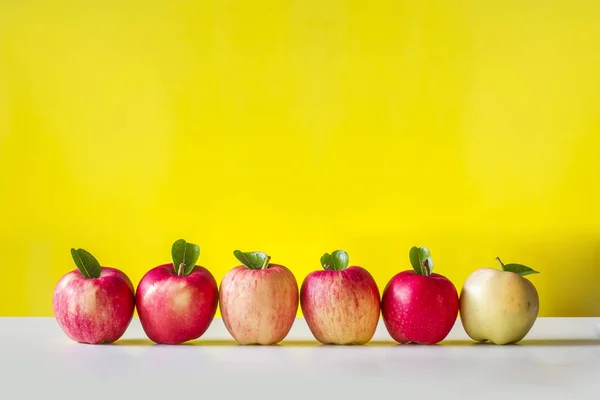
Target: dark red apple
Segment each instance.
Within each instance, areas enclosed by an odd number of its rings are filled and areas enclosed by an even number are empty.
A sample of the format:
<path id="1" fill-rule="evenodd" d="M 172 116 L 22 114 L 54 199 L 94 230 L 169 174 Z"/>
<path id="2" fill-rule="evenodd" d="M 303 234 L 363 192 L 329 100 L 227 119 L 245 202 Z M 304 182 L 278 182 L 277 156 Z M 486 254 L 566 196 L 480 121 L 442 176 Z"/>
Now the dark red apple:
<path id="1" fill-rule="evenodd" d="M 410 252 L 410 260 L 414 271 L 409 270 L 398 273 L 387 284 L 382 295 L 382 318 L 388 332 L 395 341 L 402 343 L 436 344 L 444 340 L 451 330 L 456 322 L 459 308 L 459 299 L 457 290 L 451 281 L 442 275 L 433 273 L 433 263 L 429 250 L 425 247 L 413 247 Z"/>
<path id="2" fill-rule="evenodd" d="M 300 302 L 303 315 L 308 326 L 314 337 L 323 344 L 335 344 L 339 345 L 364 344 L 371 340 L 376 330 L 380 315 L 380 294 L 376 283 L 370 273 L 365 269 L 359 266 L 348 267 L 349 261 L 348 254 L 342 250 L 336 250 L 330 254 L 326 253 L 321 258 L 321 263 L 324 270 L 310 272 L 303 282 L 300 292 Z"/>
<path id="3" fill-rule="evenodd" d="M 218 306 L 218 285 L 210 271 L 203 267 L 196 265 L 200 252 L 199 246 L 180 239 L 175 242 L 172 247 L 172 255 L 173 263 L 166 264 L 155 267 L 147 272 L 142 278 L 137 287 L 136 300 L 139 318 L 144 331 L 150 340 L 160 344 L 178 344 L 199 338 L 203 335 L 213 321 Z"/>
<path id="4" fill-rule="evenodd" d="M 53 293 L 53 311 L 58 325 L 69 338 L 77 342 L 91 344 L 111 343 L 117 341 L 125 332 L 132 320 L 135 307 L 135 295 L 132 283 L 126 274 L 115 268 L 101 266 L 93 255 L 83 249 L 71 249 L 71 255 L 78 269 L 66 273 L 58 282 Z"/>
<path id="5" fill-rule="evenodd" d="M 285 266 L 269 263 L 270 257 L 262 252 L 243 252 L 236 250 L 233 255 L 243 264 L 234 268 L 227 273 L 221 282 L 220 291 L 220 308 L 223 321 L 226 328 L 233 338 L 241 345 L 249 345 L 253 344 L 270 345 L 280 342 L 287 336 L 295 320 L 299 303 L 298 285 L 293 273 Z"/>

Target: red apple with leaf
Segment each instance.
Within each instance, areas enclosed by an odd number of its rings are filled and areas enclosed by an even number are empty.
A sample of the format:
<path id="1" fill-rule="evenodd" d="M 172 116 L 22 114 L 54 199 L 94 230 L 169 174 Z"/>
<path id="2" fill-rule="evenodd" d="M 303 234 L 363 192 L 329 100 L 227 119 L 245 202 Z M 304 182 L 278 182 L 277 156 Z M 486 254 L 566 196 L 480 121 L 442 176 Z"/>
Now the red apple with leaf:
<path id="1" fill-rule="evenodd" d="M 58 325 L 69 338 L 77 342 L 91 344 L 112 343 L 122 337 L 132 320 L 135 307 L 135 299 L 134 288 L 128 276 L 121 271 L 115 268 L 101 266 L 95 257 L 84 249 L 71 249 L 71 255 L 77 268 L 67 273 L 58 281 L 53 293 L 53 311 Z"/>
<path id="2" fill-rule="evenodd" d="M 456 322 L 459 308 L 459 299 L 457 291 L 452 282 L 444 276 L 433 272 L 433 262 L 428 247 L 411 247 L 409 257 L 413 270 L 402 271 L 391 278 L 384 290 L 382 296 L 382 318 L 389 333 L 396 342 L 403 343 L 435 344 L 444 340 L 451 330 Z"/>
<path id="3" fill-rule="evenodd" d="M 359 266 L 349 266 L 349 256 L 344 250 L 336 250 L 330 254 L 326 253 L 321 258 L 321 264 L 324 270 L 311 272 L 304 280 L 300 292 L 300 302 L 303 315 L 312 334 L 320 342 L 324 344 L 349 345 L 354 344 L 362 345 L 370 341 L 375 333 L 380 315 L 380 294 L 376 282 L 367 270 Z"/>
<path id="4" fill-rule="evenodd" d="M 271 257 L 263 252 L 242 252 L 236 249 L 233 254 L 242 265 L 236 266 L 225 275 L 221 282 L 220 289 L 220 309 L 223 321 L 229 333 L 240 345 L 250 345 L 254 344 L 269 345 L 279 343 L 287 336 L 295 320 L 299 303 L 299 295 L 297 282 L 292 272 L 284 266 L 270 263 Z"/>
<path id="5" fill-rule="evenodd" d="M 209 270 L 196 264 L 200 254 L 200 249 L 198 245 L 186 242 L 183 238 L 173 242 L 171 253 L 173 262 L 155 267 L 150 270 L 142 277 L 137 289 L 137 309 L 142 327 L 149 339 L 160 344 L 178 344 L 199 338 L 203 335 L 213 321 L 218 305 L 218 288 L 216 280 Z"/>

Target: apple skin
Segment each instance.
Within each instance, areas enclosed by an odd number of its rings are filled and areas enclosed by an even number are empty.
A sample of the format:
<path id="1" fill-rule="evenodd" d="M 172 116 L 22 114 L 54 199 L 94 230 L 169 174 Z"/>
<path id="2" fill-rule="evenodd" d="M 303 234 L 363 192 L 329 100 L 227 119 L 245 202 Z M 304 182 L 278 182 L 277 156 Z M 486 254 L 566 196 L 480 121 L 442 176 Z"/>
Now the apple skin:
<path id="1" fill-rule="evenodd" d="M 433 273 L 428 276 L 420 275 L 411 270 L 407 270 L 396 274 L 387 284 L 382 295 L 382 318 L 387 331 L 394 340 L 400 343 L 437 344 L 446 338 L 456 322 L 459 309 L 459 299 L 457 290 L 451 281 L 443 275 Z"/>
<path id="2" fill-rule="evenodd" d="M 272 264 L 266 269 L 253 270 L 241 265 L 232 269 L 223 277 L 220 287 L 220 310 L 225 327 L 234 339 L 241 345 L 270 345 L 278 343 L 287 336 L 295 320 L 299 304 L 299 292 L 297 282 L 292 272 L 284 266 L 276 264 Z"/>
<path id="3" fill-rule="evenodd" d="M 362 267 L 352 266 L 341 270 L 320 270 L 309 273 L 303 282 L 300 292 L 300 302 L 303 315 L 308 326 L 313 335 L 320 343 L 327 344 L 347 345 L 354 344 L 361 345 L 370 341 L 374 335 L 380 316 L 380 293 L 376 283 L 370 273 Z"/>
<path id="4" fill-rule="evenodd" d="M 55 287 L 53 294 L 53 311 L 58 325 L 69 338 L 80 343 L 92 344 L 113 343 L 123 336 L 132 320 L 135 308 L 135 299 L 134 288 L 131 281 L 126 274 L 117 269 L 109 267 L 101 267 L 100 278 L 87 278 L 77 269 L 69 272 L 60 279 Z"/>
<path id="5" fill-rule="evenodd" d="M 150 340 L 156 343 L 173 345 L 196 339 L 204 334 L 214 319 L 218 304 L 218 286 L 216 280 L 209 270 L 197 264 L 188 276 L 178 276 L 173 269 L 173 264 L 169 263 L 152 268 L 143 276 L 138 285 L 136 296 L 136 301 L 139 318 L 144 331 Z"/>
<path id="6" fill-rule="evenodd" d="M 480 268 L 471 273 L 465 281 L 461 290 L 460 299 L 460 308 L 461 322 L 467 334 L 474 340 L 480 342 L 487 341 L 499 345 L 516 343 L 522 340 L 528 333 L 535 323 L 539 310 L 539 298 L 535 286 L 527 279 L 513 272 L 489 268 Z"/>

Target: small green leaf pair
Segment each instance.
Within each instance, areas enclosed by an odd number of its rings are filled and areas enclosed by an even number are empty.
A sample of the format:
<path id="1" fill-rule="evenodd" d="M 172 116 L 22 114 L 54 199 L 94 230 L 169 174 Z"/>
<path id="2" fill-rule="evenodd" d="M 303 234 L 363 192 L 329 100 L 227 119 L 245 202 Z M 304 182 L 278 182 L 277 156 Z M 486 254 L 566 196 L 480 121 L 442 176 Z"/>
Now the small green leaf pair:
<path id="1" fill-rule="evenodd" d="M 414 246 L 410 249 L 409 256 L 410 262 L 413 268 L 417 274 L 426 276 L 430 276 L 433 271 L 433 261 L 430 253 L 428 248 L 424 246 L 418 247 Z"/>
<path id="2" fill-rule="evenodd" d="M 347 253 L 343 250 L 337 250 L 330 253 L 326 253 L 322 256 L 320 260 L 322 267 L 326 270 L 332 270 L 336 271 L 343 270 L 347 268 L 349 264 L 349 257 Z"/>
<path id="3" fill-rule="evenodd" d="M 171 254 L 172 253 L 173 266 L 178 276 L 186 276 L 190 274 L 195 267 L 200 254 L 200 249 L 198 245 L 186 242 L 183 238 L 173 242 Z"/>

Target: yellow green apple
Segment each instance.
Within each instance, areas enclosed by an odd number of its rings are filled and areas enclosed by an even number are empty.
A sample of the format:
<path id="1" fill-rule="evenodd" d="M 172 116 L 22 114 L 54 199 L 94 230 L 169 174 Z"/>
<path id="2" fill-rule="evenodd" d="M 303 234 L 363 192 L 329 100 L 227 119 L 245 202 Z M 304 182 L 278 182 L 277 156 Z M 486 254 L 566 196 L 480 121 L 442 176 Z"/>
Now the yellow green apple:
<path id="1" fill-rule="evenodd" d="M 539 310 L 539 297 L 536 288 L 525 276 L 539 273 L 521 264 L 503 264 L 501 260 L 496 258 L 502 269 L 484 268 L 477 269 L 469 275 L 462 287 L 460 297 L 460 316 L 461 322 L 468 336 L 475 341 L 482 342 L 488 341 L 499 345 L 516 343 L 520 341 L 529 333 L 537 318 Z"/>

